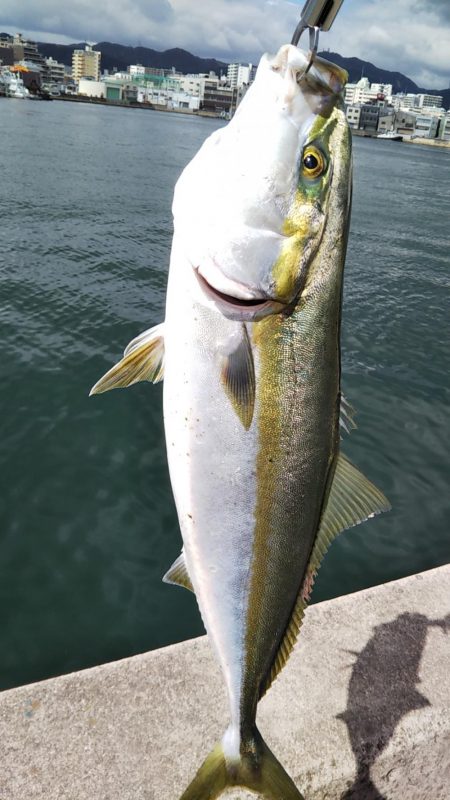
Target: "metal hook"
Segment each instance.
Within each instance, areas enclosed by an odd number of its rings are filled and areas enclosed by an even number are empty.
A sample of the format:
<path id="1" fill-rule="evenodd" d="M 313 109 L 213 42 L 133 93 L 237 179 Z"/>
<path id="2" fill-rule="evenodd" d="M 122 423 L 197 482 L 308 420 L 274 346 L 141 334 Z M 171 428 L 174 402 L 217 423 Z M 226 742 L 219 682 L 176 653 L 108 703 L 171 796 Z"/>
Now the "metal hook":
<path id="1" fill-rule="evenodd" d="M 310 57 L 305 73 L 310 69 L 318 49 L 319 35 L 320 30 L 329 30 L 342 4 L 343 0 L 306 0 L 301 14 L 301 18 L 295 30 L 291 44 L 297 46 L 302 33 L 307 29 L 309 30 L 310 48 Z"/>
<path id="2" fill-rule="evenodd" d="M 304 31 L 307 29 L 309 30 L 310 49 L 317 51 L 320 28 L 317 26 L 311 26 L 304 22 L 303 17 L 298 24 L 296 28 L 293 36 L 291 42 L 292 45 L 297 46 L 300 38 Z"/>
<path id="3" fill-rule="evenodd" d="M 292 39 L 292 44 L 296 46 L 304 30 L 309 29 L 309 47 L 312 53 L 315 54 L 319 43 L 319 31 L 329 31 L 344 0 L 306 0 L 299 22 L 294 32 Z"/>
<path id="4" fill-rule="evenodd" d="M 312 65 L 318 48 L 320 28 L 317 26 L 312 26 L 306 25 L 302 19 L 301 19 L 294 33 L 291 43 L 292 45 L 297 46 L 303 32 L 308 28 L 309 34 L 309 58 L 308 63 L 301 77 L 307 74 Z"/>

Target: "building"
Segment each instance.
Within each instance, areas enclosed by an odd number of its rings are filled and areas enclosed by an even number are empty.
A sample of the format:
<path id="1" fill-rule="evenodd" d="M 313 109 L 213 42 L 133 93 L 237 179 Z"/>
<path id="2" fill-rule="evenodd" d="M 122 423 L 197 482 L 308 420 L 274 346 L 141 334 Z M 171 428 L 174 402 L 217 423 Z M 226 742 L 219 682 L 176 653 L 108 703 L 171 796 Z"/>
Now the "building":
<path id="1" fill-rule="evenodd" d="M 231 114 L 235 111 L 237 104 L 238 92 L 237 88 L 222 86 L 218 79 L 205 81 L 203 108 L 209 111 L 226 115 Z"/>
<path id="2" fill-rule="evenodd" d="M 147 103 L 175 110 L 198 111 L 200 107 L 200 100 L 198 96 L 190 95 L 182 91 L 165 90 L 163 89 L 139 88 L 137 95 L 137 102 Z"/>
<path id="3" fill-rule="evenodd" d="M 8 35 L 4 34 L 0 34 L 0 65 L 6 66 L 10 66 L 14 65 L 13 38 Z"/>
<path id="4" fill-rule="evenodd" d="M 361 129 L 370 132 L 376 132 L 378 125 L 380 114 L 380 106 L 373 104 L 362 104 L 360 110 L 361 110 L 359 124 L 359 129 Z"/>
<path id="5" fill-rule="evenodd" d="M 436 138 L 439 126 L 439 119 L 438 115 L 422 113 L 416 115 L 415 128 L 415 134 L 425 138 Z"/>
<path id="6" fill-rule="evenodd" d="M 442 96 L 425 94 L 421 93 L 416 95 L 416 103 L 417 107 L 422 108 L 439 108 L 442 106 L 443 98 Z"/>
<path id="7" fill-rule="evenodd" d="M 104 82 L 92 80 L 91 78 L 80 78 L 78 82 L 78 94 L 81 95 L 96 98 L 106 98 L 106 87 Z"/>
<path id="8" fill-rule="evenodd" d="M 122 84 L 116 81 L 112 81 L 109 77 L 105 81 L 106 99 L 112 101 L 122 101 Z"/>
<path id="9" fill-rule="evenodd" d="M 45 68 L 43 74 L 43 81 L 49 85 L 60 85 L 64 83 L 65 75 L 65 66 L 51 57 L 45 59 Z"/>
<path id="10" fill-rule="evenodd" d="M 450 142 L 450 111 L 447 111 L 445 116 L 441 117 L 440 121 L 439 134 L 439 138 Z"/>
<path id="11" fill-rule="evenodd" d="M 12 48 L 10 48 L 0 45 L 0 66 L 10 66 L 14 65 L 14 57 Z"/>
<path id="12" fill-rule="evenodd" d="M 228 65 L 227 76 L 227 82 L 231 88 L 240 88 L 245 84 L 249 84 L 254 80 L 256 72 L 256 67 L 251 64 L 232 63 Z"/>
<path id="13" fill-rule="evenodd" d="M 350 129 L 358 129 L 359 127 L 361 112 L 361 105 L 347 105 L 346 108 L 346 116 Z"/>
<path id="14" fill-rule="evenodd" d="M 392 84 L 376 83 L 370 84 L 368 78 L 363 77 L 356 83 L 347 83 L 345 87 L 344 102 L 348 105 L 371 103 L 391 102 L 392 94 Z"/>
<path id="15" fill-rule="evenodd" d="M 392 104 L 397 111 L 401 108 L 435 109 L 439 109 L 442 107 L 443 97 L 438 95 L 431 95 L 423 93 L 416 94 L 412 93 L 404 94 L 400 93 L 392 96 Z"/>
<path id="16" fill-rule="evenodd" d="M 40 72 L 44 72 L 45 68 L 45 60 L 43 56 L 39 51 L 36 43 L 23 38 L 21 32 L 11 36 L 4 34 L 0 36 L 0 59 L 3 64 L 16 64 L 20 63 L 24 64 L 31 69 Z"/>
<path id="17" fill-rule="evenodd" d="M 103 76 L 103 81 L 98 83 L 90 80 L 81 80 L 79 86 L 79 93 L 94 97 L 103 97 L 107 100 L 125 103 L 142 103 L 169 109 L 180 109 L 192 111 L 197 111 L 200 106 L 200 98 L 184 91 L 180 82 L 183 76 L 176 75 L 171 71 L 160 70 L 157 74 L 152 74 L 139 72 L 133 75 L 128 72 L 115 73 L 114 75 Z"/>
<path id="18" fill-rule="evenodd" d="M 100 81 L 100 67 L 101 53 L 97 51 L 94 51 L 90 45 L 86 45 L 84 50 L 74 50 L 72 57 L 72 76 L 74 80 L 78 82 L 81 78 L 91 78 L 95 81 Z"/>
<path id="19" fill-rule="evenodd" d="M 128 71 L 131 76 L 143 76 L 146 74 L 147 70 L 143 65 L 138 64 L 136 65 L 131 65 L 128 67 Z"/>
<path id="20" fill-rule="evenodd" d="M 372 83 L 370 89 L 377 94 L 383 94 L 386 100 L 390 101 L 392 94 L 392 88 L 393 90 L 392 84 L 380 83 Z"/>
<path id="21" fill-rule="evenodd" d="M 367 78 L 363 77 L 356 84 L 347 84 L 345 88 L 344 102 L 349 105 L 363 104 L 372 101 L 376 99 L 376 92 L 371 90 L 370 84 Z"/>
<path id="22" fill-rule="evenodd" d="M 395 114 L 395 118 L 394 127 L 396 132 L 400 134 L 411 135 L 414 133 L 416 121 L 416 115 L 414 112 L 400 109 Z"/>
<path id="23" fill-rule="evenodd" d="M 380 108 L 380 111 L 378 125 L 378 133 L 385 133 L 389 132 L 394 131 L 395 127 L 395 112 L 392 107 L 387 108 Z"/>
<path id="24" fill-rule="evenodd" d="M 392 105 L 396 111 L 403 109 L 414 108 L 416 105 L 416 95 L 412 93 L 403 94 L 405 93 L 399 93 L 392 96 Z"/>
<path id="25" fill-rule="evenodd" d="M 16 33 L 13 38 L 13 43 L 14 59 L 15 63 L 20 62 L 25 62 L 28 64 L 33 64 L 34 67 L 43 72 L 45 69 L 45 60 L 43 55 L 38 50 L 37 44 L 32 41 L 24 39 L 20 33 Z"/>
<path id="26" fill-rule="evenodd" d="M 186 92 L 186 93 L 199 98 L 200 103 L 203 103 L 206 81 L 210 84 L 214 83 L 218 87 L 220 83 L 220 79 L 211 71 L 209 75 L 205 74 L 188 74 L 180 78 L 180 90 Z"/>

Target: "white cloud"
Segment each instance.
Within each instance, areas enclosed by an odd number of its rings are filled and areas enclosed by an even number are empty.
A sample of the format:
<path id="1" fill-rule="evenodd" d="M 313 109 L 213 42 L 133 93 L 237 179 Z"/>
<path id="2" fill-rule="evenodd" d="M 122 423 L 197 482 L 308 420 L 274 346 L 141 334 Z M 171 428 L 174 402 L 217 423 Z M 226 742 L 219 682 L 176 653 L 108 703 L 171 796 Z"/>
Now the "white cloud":
<path id="1" fill-rule="evenodd" d="M 420 85 L 430 88 L 447 88 L 450 76 L 450 2 L 435 0 L 396 0 L 395 4 L 390 0 L 365 0 L 361 2 L 349 0 L 330 33 L 330 47 L 345 56 L 354 55 L 386 69 L 401 72 Z"/>
<path id="2" fill-rule="evenodd" d="M 63 6 L 60 0 L 1 0 L 0 28 L 10 32 L 21 31 L 38 39 L 62 42 L 109 40 L 125 44 L 149 46 L 158 49 L 182 47 L 198 55 L 218 58 L 226 61 L 234 59 L 257 61 L 263 51 L 273 51 L 290 39 L 299 17 L 303 2 L 289 2 L 285 0 L 209 0 L 205 4 L 192 0 L 96 0 L 73 0 Z M 346 56 L 356 56 L 386 69 L 402 72 L 419 84 L 432 88 L 446 88 L 450 75 L 450 0 L 362 0 L 345 0 L 331 31 L 321 36 L 321 44 Z"/>

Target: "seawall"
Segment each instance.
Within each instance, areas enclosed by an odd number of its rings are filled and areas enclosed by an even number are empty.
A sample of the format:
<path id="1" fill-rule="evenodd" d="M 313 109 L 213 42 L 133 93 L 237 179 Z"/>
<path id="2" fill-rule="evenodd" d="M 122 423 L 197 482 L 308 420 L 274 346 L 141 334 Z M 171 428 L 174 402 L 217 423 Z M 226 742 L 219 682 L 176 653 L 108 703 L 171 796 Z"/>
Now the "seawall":
<path id="1" fill-rule="evenodd" d="M 288 665 L 259 706 L 258 725 L 268 743 L 308 800 L 450 800 L 450 565 L 420 574 L 309 607 L 298 643 Z M 0 800 L 177 800 L 207 753 L 227 726 L 227 709 L 221 678 L 205 636 L 124 660 L 0 693 Z M 225 796 L 242 800 L 256 796 L 237 790 Z"/>

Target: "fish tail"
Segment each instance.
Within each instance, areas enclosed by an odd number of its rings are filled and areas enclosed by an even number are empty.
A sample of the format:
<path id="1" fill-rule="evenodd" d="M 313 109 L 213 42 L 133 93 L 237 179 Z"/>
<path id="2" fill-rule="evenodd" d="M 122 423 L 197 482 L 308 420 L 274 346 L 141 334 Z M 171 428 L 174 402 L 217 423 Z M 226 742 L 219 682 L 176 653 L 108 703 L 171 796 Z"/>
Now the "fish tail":
<path id="1" fill-rule="evenodd" d="M 246 788 L 267 800 L 305 800 L 289 776 L 263 740 L 256 727 L 249 738 L 240 742 L 236 755 L 230 747 L 230 728 L 226 733 L 221 743 L 216 745 L 202 765 L 191 783 L 179 800 L 212 800 L 222 794 L 227 788 L 236 787 Z"/>
<path id="2" fill-rule="evenodd" d="M 212 800 L 220 795 L 229 785 L 227 766 L 222 747 L 219 743 L 210 753 L 201 766 L 193 780 L 183 794 L 180 800 Z"/>

